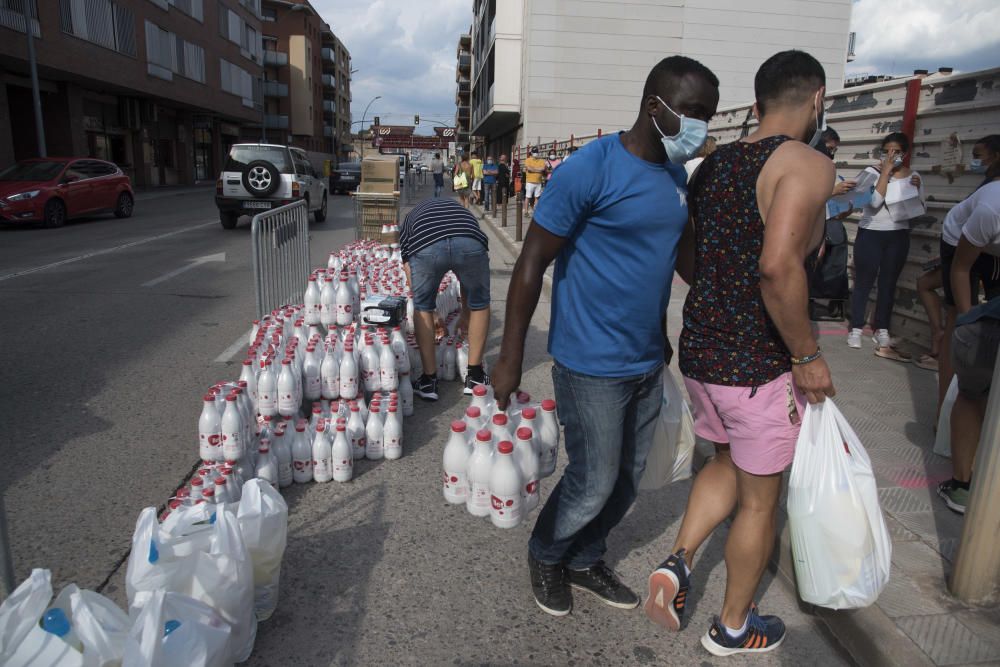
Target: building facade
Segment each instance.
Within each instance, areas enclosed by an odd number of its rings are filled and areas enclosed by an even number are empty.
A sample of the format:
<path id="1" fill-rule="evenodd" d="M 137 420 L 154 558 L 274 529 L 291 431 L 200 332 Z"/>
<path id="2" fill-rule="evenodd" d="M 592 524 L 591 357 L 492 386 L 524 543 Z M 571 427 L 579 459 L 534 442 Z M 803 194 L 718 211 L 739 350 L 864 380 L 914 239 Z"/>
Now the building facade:
<path id="1" fill-rule="evenodd" d="M 37 61 L 46 151 L 50 155 L 96 157 L 116 162 L 139 187 L 214 181 L 231 144 L 239 140 L 242 126 L 260 117 L 256 101 L 262 56 L 260 0 L 8 0 L 0 5 L 0 166 L 37 155 L 37 150 L 23 6 L 30 12 Z"/>
<path id="2" fill-rule="evenodd" d="M 470 107 L 472 64 L 472 34 L 464 34 L 459 37 L 457 52 L 456 83 L 457 87 L 456 94 L 455 139 L 457 152 L 469 152 L 471 137 L 471 105 Z"/>
<path id="3" fill-rule="evenodd" d="M 471 134 L 482 136 L 490 151 L 505 151 L 515 144 L 537 143 L 628 128 L 635 120 L 645 79 L 654 64 L 670 54 L 693 57 L 712 69 L 721 81 L 720 109 L 753 98 L 753 76 L 761 63 L 776 52 L 793 48 L 807 50 L 825 66 L 828 91 L 842 88 L 848 45 L 852 0 L 760 0 L 751 4 L 735 0 L 664 0 L 660 1 L 530 0 L 507 2 L 473 0 L 472 109 Z"/>
<path id="4" fill-rule="evenodd" d="M 350 111 L 350 54 L 322 18 L 308 2 L 292 2 L 285 0 L 263 0 L 264 83 L 264 130 L 258 135 L 273 143 L 287 143 L 321 156 L 344 156 L 349 143 Z M 253 138 L 253 128 L 247 128 L 247 138 Z"/>

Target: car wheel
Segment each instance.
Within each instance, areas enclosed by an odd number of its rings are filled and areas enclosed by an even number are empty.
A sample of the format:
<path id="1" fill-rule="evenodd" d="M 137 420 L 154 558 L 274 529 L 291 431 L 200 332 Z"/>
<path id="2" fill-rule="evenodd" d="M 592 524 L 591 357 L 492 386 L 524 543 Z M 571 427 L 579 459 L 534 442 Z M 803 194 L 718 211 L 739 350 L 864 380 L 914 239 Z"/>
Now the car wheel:
<path id="1" fill-rule="evenodd" d="M 132 216 L 134 205 L 134 201 L 132 195 L 127 192 L 121 192 L 118 197 L 114 211 L 114 215 L 118 218 L 127 218 Z"/>
<path id="2" fill-rule="evenodd" d="M 46 204 L 44 208 L 44 227 L 53 228 L 64 226 L 66 219 L 66 208 L 64 203 L 58 199 L 50 199 Z"/>
<path id="3" fill-rule="evenodd" d="M 220 212 L 220 221 L 223 228 L 229 230 L 234 229 L 237 225 L 239 216 L 238 213 L 232 212 Z"/>
<path id="4" fill-rule="evenodd" d="M 244 187 L 251 196 L 259 198 L 272 194 L 279 186 L 281 182 L 281 174 L 274 164 L 265 160 L 257 160 L 249 163 L 244 170 L 242 176 L 242 182 Z"/>
<path id="5" fill-rule="evenodd" d="M 314 212 L 314 216 L 315 222 L 320 223 L 325 222 L 327 215 L 327 208 L 328 204 L 327 199 L 327 195 L 325 192 L 323 196 L 321 208 Z"/>

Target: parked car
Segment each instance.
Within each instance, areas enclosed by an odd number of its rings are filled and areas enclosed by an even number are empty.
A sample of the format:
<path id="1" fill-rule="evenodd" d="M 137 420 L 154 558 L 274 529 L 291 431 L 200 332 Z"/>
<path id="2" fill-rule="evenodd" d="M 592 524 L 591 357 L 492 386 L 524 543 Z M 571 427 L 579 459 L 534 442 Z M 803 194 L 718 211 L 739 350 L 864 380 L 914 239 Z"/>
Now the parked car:
<path id="1" fill-rule="evenodd" d="M 342 194 L 346 193 L 356 191 L 360 184 L 361 166 L 361 161 L 354 161 L 350 162 L 343 162 L 330 173 L 330 190 Z"/>
<path id="2" fill-rule="evenodd" d="M 236 144 L 231 147 L 226 163 L 217 183 L 215 200 L 220 213 L 220 221 L 225 230 L 236 227 L 240 214 L 251 214 L 270 209 L 301 199 L 306 201 L 308 211 L 313 213 L 316 222 L 323 222 L 326 218 L 328 185 L 325 179 L 317 175 L 304 150 L 282 145 L 256 143 L 252 144 Z"/>
<path id="3" fill-rule="evenodd" d="M 0 222 L 41 222 L 47 227 L 59 227 L 72 218 L 109 211 L 119 218 L 131 217 L 134 209 L 134 195 L 129 178 L 113 163 L 90 158 L 40 158 L 21 161 L 0 172 Z"/>

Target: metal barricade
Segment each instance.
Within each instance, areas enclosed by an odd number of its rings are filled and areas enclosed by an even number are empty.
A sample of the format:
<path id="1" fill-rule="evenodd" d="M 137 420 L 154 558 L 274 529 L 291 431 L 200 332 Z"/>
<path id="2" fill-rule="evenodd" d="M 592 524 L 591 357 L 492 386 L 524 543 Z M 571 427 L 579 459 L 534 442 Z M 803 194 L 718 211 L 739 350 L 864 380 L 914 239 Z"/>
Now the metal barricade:
<path id="1" fill-rule="evenodd" d="M 310 270 L 308 227 L 308 208 L 304 199 L 253 216 L 251 230 L 253 275 L 256 295 L 257 317 L 262 318 L 278 306 L 301 302 Z"/>
<path id="2" fill-rule="evenodd" d="M 400 198 L 400 193 L 373 193 L 357 192 L 352 194 L 355 204 L 355 238 L 382 241 L 385 227 L 389 225 L 398 225 Z"/>
<path id="3" fill-rule="evenodd" d="M 6 599 L 15 589 L 15 581 L 12 556 L 6 517 L 5 505 L 3 497 L 3 489 L 0 489 L 0 602 Z"/>

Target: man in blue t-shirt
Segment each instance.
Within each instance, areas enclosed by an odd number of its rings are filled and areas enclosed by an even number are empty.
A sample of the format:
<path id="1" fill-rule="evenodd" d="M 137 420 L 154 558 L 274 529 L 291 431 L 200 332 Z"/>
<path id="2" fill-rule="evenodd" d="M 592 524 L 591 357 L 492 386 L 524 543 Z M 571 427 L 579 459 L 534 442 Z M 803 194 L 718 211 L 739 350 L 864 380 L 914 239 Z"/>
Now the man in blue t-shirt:
<path id="1" fill-rule="evenodd" d="M 552 375 L 569 464 L 539 515 L 529 543 L 529 568 L 535 600 L 544 611 L 556 616 L 568 615 L 571 607 L 570 585 L 588 590 L 618 608 L 635 608 L 640 600 L 603 562 L 607 536 L 633 503 L 651 443 L 662 397 L 661 367 L 670 354 L 665 335 L 665 317 L 679 239 L 688 219 L 684 162 L 697 154 L 707 135 L 707 123 L 719 104 L 718 79 L 703 64 L 677 55 L 657 63 L 646 80 L 639 115 L 631 130 L 590 142 L 555 172 L 539 202 L 510 282 L 501 352 L 492 377 L 499 409 L 506 409 L 510 395 L 520 385 L 525 338 L 548 264 L 556 260 L 548 349 L 554 360 Z"/>
<path id="2" fill-rule="evenodd" d="M 483 177 L 484 211 L 489 211 L 494 204 L 496 186 L 498 175 L 498 167 L 492 156 L 488 156 L 483 168 Z"/>

